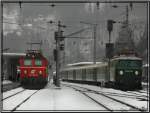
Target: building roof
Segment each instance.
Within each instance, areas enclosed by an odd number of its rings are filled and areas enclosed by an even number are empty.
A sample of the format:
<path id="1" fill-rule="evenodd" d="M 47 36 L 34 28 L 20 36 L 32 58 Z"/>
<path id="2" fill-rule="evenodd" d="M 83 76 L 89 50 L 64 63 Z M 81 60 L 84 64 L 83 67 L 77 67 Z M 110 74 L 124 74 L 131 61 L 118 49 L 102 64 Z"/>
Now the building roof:
<path id="1" fill-rule="evenodd" d="M 26 56 L 26 53 L 3 53 L 2 52 L 3 56 L 10 57 L 15 57 Z"/>

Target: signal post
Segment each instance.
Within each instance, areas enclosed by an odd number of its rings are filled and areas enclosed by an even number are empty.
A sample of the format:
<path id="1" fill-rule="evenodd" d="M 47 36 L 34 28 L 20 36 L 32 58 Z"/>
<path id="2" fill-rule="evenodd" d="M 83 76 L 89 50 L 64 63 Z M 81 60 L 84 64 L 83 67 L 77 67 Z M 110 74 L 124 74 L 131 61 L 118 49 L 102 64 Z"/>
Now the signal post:
<path id="1" fill-rule="evenodd" d="M 107 29 L 109 33 L 109 41 L 110 42 L 106 43 L 106 58 L 108 58 L 108 67 L 109 71 L 108 72 L 109 78 L 107 79 L 110 79 L 110 60 L 113 56 L 114 52 L 113 54 L 114 50 L 112 49 L 114 49 L 114 45 L 115 44 L 111 43 L 111 33 L 113 29 L 113 24 L 117 22 L 115 21 L 110 19 L 110 20 L 107 21 Z"/>
<path id="2" fill-rule="evenodd" d="M 63 25 L 61 25 L 61 23 L 62 22 L 58 21 L 58 31 L 56 32 L 55 33 L 56 47 L 55 54 L 54 58 L 55 56 L 56 66 L 56 78 L 55 85 L 58 87 L 60 87 L 60 57 L 61 43 L 60 42 L 64 40 L 63 36 L 62 35 L 61 27 L 67 27 Z"/>

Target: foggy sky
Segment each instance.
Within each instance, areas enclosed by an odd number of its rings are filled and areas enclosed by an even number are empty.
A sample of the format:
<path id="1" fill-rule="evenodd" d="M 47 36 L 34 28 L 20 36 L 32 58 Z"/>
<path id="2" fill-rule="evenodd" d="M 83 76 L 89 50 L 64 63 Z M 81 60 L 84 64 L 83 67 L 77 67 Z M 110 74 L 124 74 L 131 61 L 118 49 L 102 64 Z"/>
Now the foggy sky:
<path id="1" fill-rule="evenodd" d="M 8 23 L 4 23 L 4 48 L 12 48 L 7 52 L 23 52 L 29 47 L 26 43 L 30 41 L 35 42 L 33 41 L 38 41 L 42 40 L 43 44 L 42 48 L 44 53 L 47 57 L 52 57 L 53 53 L 52 53 L 55 46 L 54 33 L 57 29 L 58 26 L 47 23 L 50 19 L 57 23 L 60 20 L 63 24 L 67 26 L 67 28 L 63 28 L 64 35 L 67 35 L 89 26 L 90 25 L 81 24 L 80 21 L 92 23 L 98 23 L 97 29 L 97 33 L 96 37 L 97 43 L 97 51 L 100 57 L 104 56 L 105 43 L 108 42 L 107 20 L 112 19 L 118 21 L 125 21 L 125 14 L 126 8 L 125 6 L 130 4 L 122 3 L 101 3 L 98 9 L 95 3 L 90 3 L 78 4 L 72 3 L 66 4 L 55 4 L 55 7 L 48 6 L 52 4 L 22 4 L 20 10 L 19 4 L 4 4 L 4 19 L 3 21 Z M 65 49 L 66 56 L 72 57 L 73 61 L 78 61 L 79 54 L 83 53 L 82 60 L 88 56 L 87 60 L 88 59 L 92 59 L 93 49 L 92 50 L 93 44 L 93 40 L 77 39 L 65 39 Z M 133 3 L 133 9 L 129 8 L 129 21 L 134 31 L 136 39 L 133 40 L 137 43 L 140 37 L 144 31 L 147 19 L 147 9 L 145 3 Z M 114 27 L 111 40 L 114 42 L 118 36 L 118 33 L 120 29 L 120 24 L 115 24 Z M 93 38 L 93 29 L 90 29 L 78 34 L 72 36 L 90 37 Z M 116 8 L 111 7 L 113 5 L 117 5 L 120 7 Z M 17 24 L 11 24 L 15 22 Z"/>

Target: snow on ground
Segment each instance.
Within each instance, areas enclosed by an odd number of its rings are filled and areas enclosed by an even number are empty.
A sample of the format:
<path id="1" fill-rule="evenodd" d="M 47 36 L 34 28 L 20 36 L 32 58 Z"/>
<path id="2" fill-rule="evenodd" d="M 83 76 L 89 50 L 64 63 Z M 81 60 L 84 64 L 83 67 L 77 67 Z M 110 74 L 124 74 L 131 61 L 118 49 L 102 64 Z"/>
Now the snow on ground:
<path id="1" fill-rule="evenodd" d="M 4 80 L 2 83 L 3 85 L 13 83 L 12 81 L 8 80 Z"/>
<path id="2" fill-rule="evenodd" d="M 82 94 L 77 91 L 74 90 L 70 88 L 64 87 L 62 85 L 61 89 L 56 89 L 51 83 L 51 85 L 46 87 L 46 88 L 41 90 L 33 96 L 26 102 L 17 109 L 18 110 L 105 110 L 105 109 L 89 99 Z"/>
<path id="3" fill-rule="evenodd" d="M 72 85 L 70 84 L 83 87 L 88 88 L 92 90 L 103 92 L 107 93 L 106 92 L 112 93 L 123 94 L 130 94 L 131 96 L 131 93 L 123 91 L 110 88 L 106 88 L 95 86 L 84 84 L 78 84 L 74 83 L 62 82 L 62 84 L 68 84 Z M 126 102 L 134 106 L 137 106 L 139 108 L 143 108 L 143 106 L 146 110 L 148 107 L 148 105 L 149 101 L 140 101 L 136 99 L 133 99 L 124 97 L 114 96 L 110 96 L 112 97 L 120 100 L 124 102 Z M 138 94 L 145 95 L 143 94 L 147 95 L 147 93 L 140 93 Z M 131 90 L 130 92 L 132 92 Z"/>
<path id="4" fill-rule="evenodd" d="M 76 91 L 73 89 L 65 86 L 62 84 L 70 84 L 79 86 L 91 89 L 96 91 L 103 92 L 107 92 L 121 94 L 129 94 L 131 93 L 127 92 L 110 88 L 101 88 L 101 87 L 84 84 L 77 84 L 73 83 L 61 82 L 61 87 L 60 89 L 55 87 L 52 83 L 50 85 L 50 83 L 43 89 L 42 89 L 29 98 L 27 101 L 17 108 L 17 110 L 42 110 L 104 110 L 106 109 L 102 107 L 93 101 L 82 94 L 78 91 Z M 11 110 L 14 108 L 31 95 L 38 90 L 27 90 L 20 93 L 5 100 L 3 100 L 3 110 Z M 102 102 L 110 108 L 114 109 L 115 110 L 129 110 L 129 107 L 122 105 L 116 103 L 118 102 L 111 101 L 111 100 L 98 95 L 93 93 L 89 93 L 87 92 L 85 93 L 93 97 L 94 98 L 98 101 Z M 118 99 L 124 102 L 126 102 L 134 106 L 136 106 L 140 108 L 145 107 L 143 108 L 147 108 L 147 101 L 140 101 L 133 98 L 128 98 L 124 97 L 114 96 L 111 95 L 111 97 Z M 3 98 L 5 98 L 18 92 L 24 89 L 22 88 L 17 88 L 3 93 Z"/>
<path id="5" fill-rule="evenodd" d="M 144 82 L 142 82 L 142 85 L 150 85 L 148 83 Z"/>
<path id="6" fill-rule="evenodd" d="M 36 91 L 37 90 L 27 90 L 27 91 L 20 93 L 5 100 L 3 100 L 3 110 L 12 110 L 13 109 L 18 105 L 24 100 Z"/>
<path id="7" fill-rule="evenodd" d="M 128 92 L 131 92 L 129 91 L 124 91 L 111 88 L 106 88 L 98 86 L 91 85 L 85 84 L 69 83 L 67 82 L 60 82 L 63 84 L 67 84 L 79 86 L 91 89 L 92 90 L 105 92 L 103 93 L 111 93 L 124 94 L 132 94 Z M 143 95 L 147 95 L 147 93 L 146 92 L 142 93 L 142 92 L 138 94 Z M 139 90 L 142 91 L 143 91 L 143 90 Z M 130 91 L 133 92 L 135 91 Z M 136 93 L 138 93 L 137 91 Z M 145 91 L 146 90 L 144 90 L 144 91 Z"/>
<path id="8" fill-rule="evenodd" d="M 85 93 L 87 94 L 91 97 L 98 101 L 99 102 L 103 104 L 112 110 L 130 110 L 130 107 L 127 106 L 123 104 L 121 104 L 108 98 L 101 95 L 96 94 L 92 93 Z"/>
<path id="9" fill-rule="evenodd" d="M 135 99 L 125 98 L 127 97 L 122 97 L 110 96 L 121 101 L 128 103 L 133 106 L 137 106 L 135 107 L 143 109 L 148 109 L 148 102 L 146 101 L 139 101 Z"/>
<path id="10" fill-rule="evenodd" d="M 21 87 L 14 89 L 3 93 L 3 98 L 9 97 L 9 96 L 14 94 L 23 90 L 23 88 Z"/>

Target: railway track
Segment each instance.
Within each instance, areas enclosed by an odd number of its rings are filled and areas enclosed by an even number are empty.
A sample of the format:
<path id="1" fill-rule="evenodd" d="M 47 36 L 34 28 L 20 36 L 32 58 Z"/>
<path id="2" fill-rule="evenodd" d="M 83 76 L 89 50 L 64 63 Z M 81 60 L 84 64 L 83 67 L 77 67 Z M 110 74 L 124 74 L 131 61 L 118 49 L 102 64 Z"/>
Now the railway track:
<path id="1" fill-rule="evenodd" d="M 23 104 L 28 100 L 39 91 L 41 90 L 37 90 L 35 91 L 34 91 L 29 95 L 22 100 L 20 100 L 22 101 L 18 103 L 9 111 L 13 112 Z M 11 98 L 15 98 L 13 97 L 20 95 L 18 94 L 24 93 L 21 95 L 25 95 L 25 92 L 29 91 L 25 89 L 22 90 L 9 96 L 7 96 L 7 97 L 2 99 L 3 103 L 10 99 L 11 101 Z M 14 103 L 15 103 L 15 102 L 14 101 Z"/>
<path id="2" fill-rule="evenodd" d="M 106 91 L 108 92 L 104 91 L 98 91 L 96 92 L 102 93 L 106 95 L 115 96 L 128 98 L 140 100 L 147 101 L 149 101 L 149 96 L 146 92 L 140 91 L 132 92 L 134 91 L 127 91 L 129 92 L 124 91 L 123 95 L 122 93 L 116 93 L 114 92 L 115 93 L 111 92 Z M 88 89 L 88 91 L 94 91 L 96 90 L 92 90 L 90 89 L 92 88 Z M 79 87 L 80 87 L 80 86 L 79 85 Z M 140 92 L 141 92 L 141 93 L 140 94 Z M 142 93 L 144 94 L 141 94 Z"/>
<path id="3" fill-rule="evenodd" d="M 149 93 L 148 92 L 143 92 L 143 91 L 134 91 L 134 92 L 128 91 L 128 93 L 130 93 L 130 94 L 141 95 L 141 96 L 148 96 Z M 142 95 L 141 93 L 143 93 Z M 144 95 L 145 94 L 145 95 Z"/>
<path id="4" fill-rule="evenodd" d="M 3 84 L 2 87 L 2 92 L 6 92 L 10 90 L 15 89 L 21 86 L 20 83 L 11 83 L 9 84 Z"/>
<path id="5" fill-rule="evenodd" d="M 6 97 L 2 99 L 2 101 L 7 99 L 11 97 L 16 95 L 25 91 L 25 89 L 24 89 L 20 91 L 11 95 Z"/>
<path id="6" fill-rule="evenodd" d="M 96 92 L 102 93 L 106 95 L 112 96 L 123 97 L 128 98 L 141 100 L 146 101 L 148 101 L 148 96 L 143 95 L 139 95 L 127 94 L 121 94 L 117 93 L 107 92 L 98 91 Z M 92 90 L 92 92 L 93 92 L 93 91 Z"/>
<path id="7" fill-rule="evenodd" d="M 118 103 L 120 107 L 121 106 L 124 106 L 122 110 L 121 108 L 120 110 L 123 111 L 125 110 L 126 111 L 130 110 L 135 111 L 141 111 L 141 112 L 145 111 L 145 110 L 138 108 L 137 107 L 130 104 L 122 101 L 120 100 L 107 95 L 106 93 L 105 95 L 105 93 L 93 90 L 92 90 L 88 88 L 83 87 L 74 85 L 69 85 L 63 84 L 64 86 L 72 88 L 77 91 L 78 91 L 83 94 L 87 97 L 91 99 L 92 100 L 106 109 L 106 110 L 111 111 L 115 111 L 117 110 L 113 108 L 109 105 L 108 105 L 110 100 L 111 103 L 113 100 L 113 104 L 115 104 L 115 107 Z M 109 100 L 108 103 L 98 101 L 99 98 L 105 99 L 106 101 L 106 99 Z M 128 110 L 124 109 L 124 108 L 126 105 L 127 108 L 128 106 Z M 93 98 L 93 94 L 95 95 Z M 98 98 L 95 98 L 96 97 Z"/>
<path id="8" fill-rule="evenodd" d="M 12 112 L 14 111 L 18 108 L 24 103 L 28 100 L 35 94 L 40 90 L 35 91 L 33 94 L 32 94 L 29 96 L 19 104 L 14 108 L 10 111 Z"/>
<path id="9" fill-rule="evenodd" d="M 93 101 L 104 108 L 108 111 L 112 111 L 110 112 L 114 111 L 105 105 L 101 103 L 87 94 L 84 92 L 83 92 L 80 90 L 74 89 L 78 91 Z"/>

